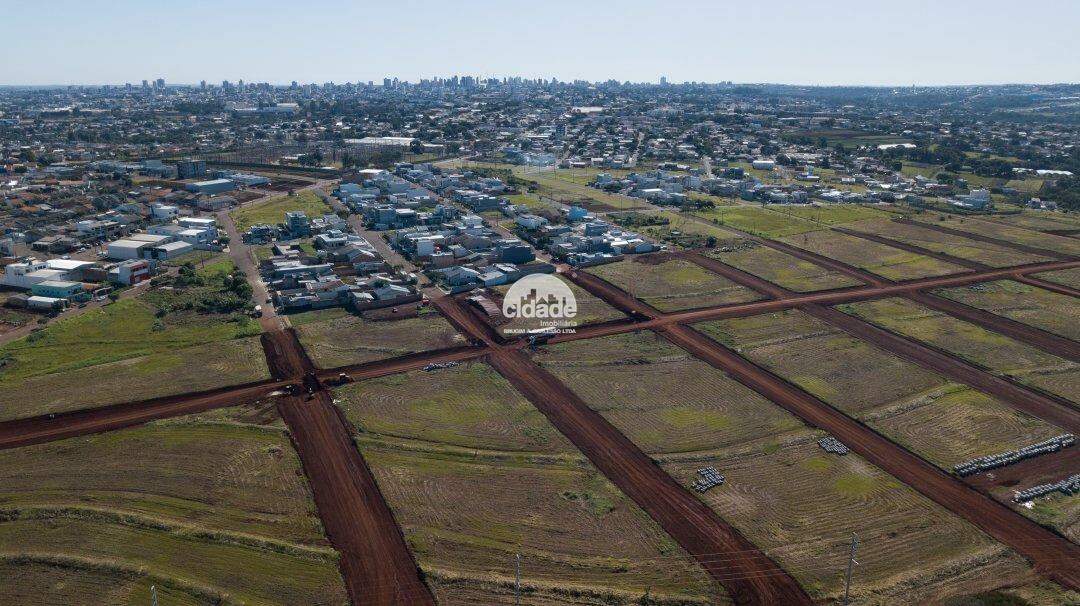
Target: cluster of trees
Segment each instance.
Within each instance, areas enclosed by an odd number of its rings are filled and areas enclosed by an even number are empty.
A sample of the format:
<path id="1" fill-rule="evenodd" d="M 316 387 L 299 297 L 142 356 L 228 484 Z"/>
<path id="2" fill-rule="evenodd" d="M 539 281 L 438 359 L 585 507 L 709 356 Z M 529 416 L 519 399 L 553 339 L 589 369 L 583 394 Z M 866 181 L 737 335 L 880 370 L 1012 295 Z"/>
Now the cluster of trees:
<path id="1" fill-rule="evenodd" d="M 204 274 L 197 271 L 193 264 L 187 263 L 179 267 L 178 273 L 171 281 L 174 290 L 155 290 L 147 295 L 156 309 L 159 318 L 169 314 L 184 311 L 192 311 L 202 314 L 228 314 L 246 309 L 250 304 L 252 290 L 241 270 L 234 270 L 228 273 L 214 273 Z"/>

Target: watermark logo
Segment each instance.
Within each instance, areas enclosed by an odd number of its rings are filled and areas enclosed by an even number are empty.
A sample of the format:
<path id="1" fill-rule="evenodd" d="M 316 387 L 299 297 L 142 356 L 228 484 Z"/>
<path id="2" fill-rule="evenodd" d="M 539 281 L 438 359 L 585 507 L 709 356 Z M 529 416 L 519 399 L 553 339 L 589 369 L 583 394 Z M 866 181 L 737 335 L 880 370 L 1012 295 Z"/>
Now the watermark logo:
<path id="1" fill-rule="evenodd" d="M 529 324 L 535 324 L 532 329 L 572 327 L 576 325 L 574 319 L 577 315 L 578 310 L 576 298 L 569 286 L 556 277 L 545 274 L 531 274 L 520 279 L 511 286 L 503 298 L 502 311 L 504 316 L 510 319 L 521 319 L 530 320 Z"/>

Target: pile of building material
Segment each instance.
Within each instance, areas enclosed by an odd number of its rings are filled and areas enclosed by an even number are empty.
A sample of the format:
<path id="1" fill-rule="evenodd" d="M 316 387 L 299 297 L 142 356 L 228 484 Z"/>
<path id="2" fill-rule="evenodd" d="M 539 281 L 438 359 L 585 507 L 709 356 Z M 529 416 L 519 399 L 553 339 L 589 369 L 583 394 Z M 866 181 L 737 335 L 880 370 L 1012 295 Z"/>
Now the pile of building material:
<path id="1" fill-rule="evenodd" d="M 704 493 L 713 487 L 722 485 L 725 481 L 725 477 L 719 474 L 718 470 L 714 467 L 699 468 L 696 473 L 700 476 L 692 485 L 694 489 L 700 493 Z"/>
<path id="2" fill-rule="evenodd" d="M 457 361 L 448 361 L 450 362 L 435 363 L 431 363 L 423 367 L 423 370 L 428 371 L 433 371 L 435 370 L 455 367 L 461 363 Z"/>
<path id="3" fill-rule="evenodd" d="M 818 440 L 819 446 L 829 453 L 840 455 L 844 455 L 850 452 L 849 448 L 837 439 L 831 436 L 827 436 Z"/>
<path id="4" fill-rule="evenodd" d="M 1071 496 L 1080 492 L 1080 474 L 1075 474 L 1068 478 L 1055 483 L 1044 484 L 1035 486 L 1015 493 L 1014 501 L 1019 502 L 1026 502 L 1048 494 L 1052 492 L 1059 491 L 1067 496 Z"/>
<path id="5" fill-rule="evenodd" d="M 962 477 L 988 470 L 1005 466 L 1030 458 L 1059 451 L 1064 448 L 1072 446 L 1075 442 L 1075 435 L 1068 433 L 1037 443 L 1019 449 L 977 458 L 959 464 L 954 467 L 954 473 Z"/>

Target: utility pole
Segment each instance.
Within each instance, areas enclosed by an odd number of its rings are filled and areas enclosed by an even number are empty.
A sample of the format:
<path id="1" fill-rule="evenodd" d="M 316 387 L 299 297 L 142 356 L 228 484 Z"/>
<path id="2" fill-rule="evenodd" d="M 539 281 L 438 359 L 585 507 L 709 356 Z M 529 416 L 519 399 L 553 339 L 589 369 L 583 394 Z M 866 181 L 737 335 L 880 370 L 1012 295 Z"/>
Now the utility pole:
<path id="1" fill-rule="evenodd" d="M 152 606 L 158 606 L 158 600 L 157 596 L 156 587 L 155 585 L 152 585 L 150 589 L 151 589 Z"/>
<path id="2" fill-rule="evenodd" d="M 516 553 L 515 576 L 515 605 L 520 606 L 521 562 L 521 557 L 520 553 Z"/>
<path id="3" fill-rule="evenodd" d="M 848 606 L 849 602 L 849 598 L 851 578 L 854 564 L 859 564 L 855 559 L 858 542 L 857 534 L 853 533 L 850 549 L 849 560 L 847 567 L 845 583 L 845 592 L 843 602 L 844 606 Z"/>

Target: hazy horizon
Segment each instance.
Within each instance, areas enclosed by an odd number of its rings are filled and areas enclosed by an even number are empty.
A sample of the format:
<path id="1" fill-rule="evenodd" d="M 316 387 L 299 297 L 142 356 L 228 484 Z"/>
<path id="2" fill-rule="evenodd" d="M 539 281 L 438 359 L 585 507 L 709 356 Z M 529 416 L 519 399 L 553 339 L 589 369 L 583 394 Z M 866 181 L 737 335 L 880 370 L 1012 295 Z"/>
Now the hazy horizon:
<path id="1" fill-rule="evenodd" d="M 380 81 L 384 76 L 414 82 L 427 77 L 459 75 L 601 81 L 655 82 L 665 75 L 671 83 L 702 82 L 774 83 L 801 86 L 951 86 L 1032 83 L 1075 83 L 1080 81 L 1080 38 L 1074 35 L 1080 20 L 1080 2 L 1037 0 L 1021 9 L 1002 0 L 951 2 L 945 5 L 916 0 L 895 6 L 870 6 L 851 0 L 840 0 L 827 6 L 783 0 L 757 5 L 730 5 L 696 0 L 682 3 L 627 2 L 610 7 L 559 0 L 543 3 L 477 1 L 462 6 L 424 0 L 372 5 L 313 0 L 301 6 L 281 0 L 191 1 L 181 6 L 120 0 L 110 2 L 58 0 L 47 5 L 17 4 L 6 13 L 9 60 L 0 65 L 0 84 L 12 86 L 119 85 L 160 78 L 182 84 L 244 80 L 277 84 Z"/>

